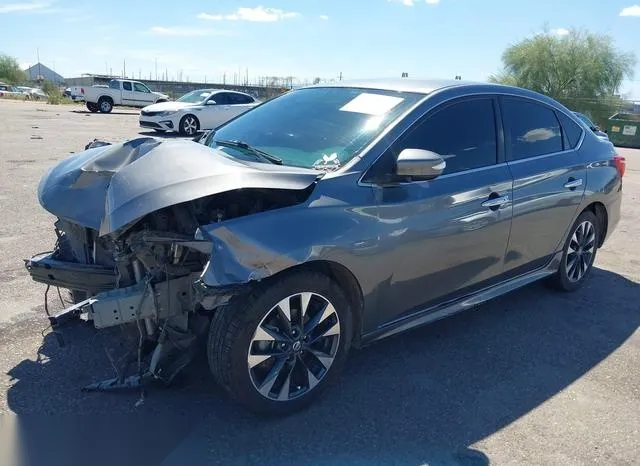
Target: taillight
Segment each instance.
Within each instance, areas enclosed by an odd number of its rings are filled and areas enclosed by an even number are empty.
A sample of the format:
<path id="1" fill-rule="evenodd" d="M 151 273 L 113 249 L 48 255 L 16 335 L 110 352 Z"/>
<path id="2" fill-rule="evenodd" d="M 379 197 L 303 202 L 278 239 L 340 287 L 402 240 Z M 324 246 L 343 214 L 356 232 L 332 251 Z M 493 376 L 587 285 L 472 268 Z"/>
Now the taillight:
<path id="1" fill-rule="evenodd" d="M 85 93 L 84 88 L 81 88 L 81 94 L 84 94 Z"/>
<path id="2" fill-rule="evenodd" d="M 621 178 L 624 176 L 626 165 L 626 160 L 623 156 L 615 155 L 613 159 L 615 165 Z"/>

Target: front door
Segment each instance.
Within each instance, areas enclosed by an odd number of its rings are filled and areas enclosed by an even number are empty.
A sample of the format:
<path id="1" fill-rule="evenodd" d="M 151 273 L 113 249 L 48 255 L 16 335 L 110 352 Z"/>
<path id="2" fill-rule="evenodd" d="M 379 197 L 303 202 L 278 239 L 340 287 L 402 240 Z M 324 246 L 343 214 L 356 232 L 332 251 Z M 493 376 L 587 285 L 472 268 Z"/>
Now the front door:
<path id="1" fill-rule="evenodd" d="M 586 163 L 575 148 L 580 139 L 582 129 L 560 112 L 542 104 L 527 99 L 512 97 L 505 97 L 500 99 L 505 128 L 506 152 L 509 167 L 514 179 L 512 229 L 506 258 L 505 271 L 511 275 L 518 275 L 545 266 L 555 251 L 562 248 L 562 241 L 573 220 L 584 194 L 587 173 Z"/>
<path id="2" fill-rule="evenodd" d="M 378 291 L 379 305 L 373 328 L 396 318 L 401 318 L 449 299 L 453 299 L 485 285 L 503 272 L 505 251 L 508 242 L 511 218 L 512 177 L 504 160 L 496 123 L 497 99 L 489 97 L 467 98 L 444 104 L 428 114 L 404 134 L 371 169 L 367 177 L 373 179 L 393 170 L 396 156 L 405 148 L 426 149 L 440 154 L 447 164 L 442 176 L 430 181 L 407 181 L 384 185 L 372 181 L 379 205 L 381 259 L 377 264 L 388 272 L 388 278 Z"/>
<path id="3" fill-rule="evenodd" d="M 150 89 L 143 84 L 138 82 L 133 82 L 134 92 L 134 97 L 136 100 L 136 106 L 143 107 L 154 103 L 157 96 L 153 94 Z"/>

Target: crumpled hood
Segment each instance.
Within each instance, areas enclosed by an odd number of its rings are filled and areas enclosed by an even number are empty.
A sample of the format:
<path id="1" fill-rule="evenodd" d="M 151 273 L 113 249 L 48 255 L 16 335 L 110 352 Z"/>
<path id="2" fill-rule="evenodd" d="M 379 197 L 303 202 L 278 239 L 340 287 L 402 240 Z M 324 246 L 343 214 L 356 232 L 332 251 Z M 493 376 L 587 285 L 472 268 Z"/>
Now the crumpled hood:
<path id="1" fill-rule="evenodd" d="M 215 194 L 243 188 L 306 189 L 322 172 L 293 167 L 241 161 L 226 156 L 217 150 L 188 140 L 166 140 L 150 137 L 144 137 L 113 145 L 92 148 L 70 156 L 49 170 L 41 179 L 38 189 L 39 202 L 46 210 L 59 217 L 80 225 L 97 230 L 104 236 L 150 213 L 169 206 Z"/>
<path id="2" fill-rule="evenodd" d="M 177 111 L 186 108 L 197 106 L 197 104 L 173 101 L 174 102 L 163 102 L 150 105 L 143 108 L 142 111 L 149 112 L 172 111 Z"/>

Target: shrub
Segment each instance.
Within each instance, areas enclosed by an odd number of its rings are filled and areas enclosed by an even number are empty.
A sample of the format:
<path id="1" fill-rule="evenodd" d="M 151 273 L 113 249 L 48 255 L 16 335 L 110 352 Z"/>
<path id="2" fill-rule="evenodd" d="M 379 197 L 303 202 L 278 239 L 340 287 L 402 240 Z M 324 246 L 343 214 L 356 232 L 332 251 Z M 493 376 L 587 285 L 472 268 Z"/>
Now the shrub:
<path id="1" fill-rule="evenodd" d="M 43 85 L 43 90 L 48 96 L 48 104 L 57 105 L 62 103 L 64 99 L 63 93 L 59 87 L 53 83 L 46 80 Z"/>

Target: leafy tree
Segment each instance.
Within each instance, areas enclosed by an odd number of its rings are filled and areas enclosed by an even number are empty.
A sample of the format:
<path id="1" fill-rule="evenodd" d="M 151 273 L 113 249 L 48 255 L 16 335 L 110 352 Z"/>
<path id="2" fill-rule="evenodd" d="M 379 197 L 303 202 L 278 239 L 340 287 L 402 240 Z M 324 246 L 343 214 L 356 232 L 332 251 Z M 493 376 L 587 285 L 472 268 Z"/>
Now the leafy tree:
<path id="1" fill-rule="evenodd" d="M 615 49 L 612 37 L 581 30 L 571 30 L 568 34 L 562 35 L 553 34 L 546 31 L 508 47 L 503 54 L 502 59 L 505 68 L 497 74 L 490 77 L 490 81 L 527 88 L 547 95 L 561 102 L 571 109 L 588 113 L 592 118 L 601 123 L 613 112 L 620 103 L 620 99 L 615 97 L 624 79 L 632 77 L 636 59 L 634 53 L 625 53 Z"/>
<path id="2" fill-rule="evenodd" d="M 14 84 L 26 81 L 27 77 L 25 72 L 21 69 L 16 59 L 4 54 L 0 54 L 0 80 L 9 84 Z"/>

